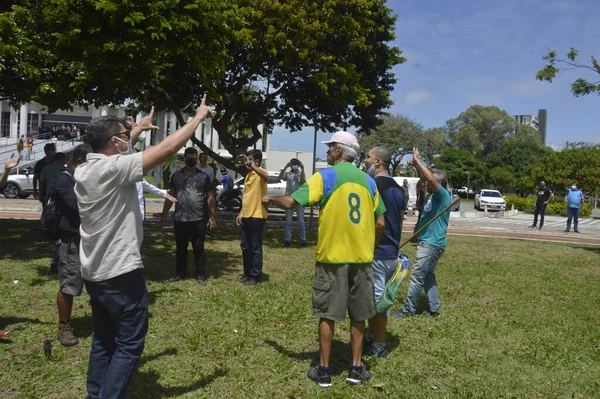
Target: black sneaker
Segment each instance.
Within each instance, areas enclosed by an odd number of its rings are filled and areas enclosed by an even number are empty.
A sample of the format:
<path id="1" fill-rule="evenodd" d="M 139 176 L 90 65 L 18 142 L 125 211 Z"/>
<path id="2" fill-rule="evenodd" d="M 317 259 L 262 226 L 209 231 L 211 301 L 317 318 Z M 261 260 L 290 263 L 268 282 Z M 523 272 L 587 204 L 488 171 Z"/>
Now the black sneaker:
<path id="1" fill-rule="evenodd" d="M 308 245 L 306 241 L 302 241 L 300 245 L 302 246 L 300 247 L 307 247 Z"/>
<path id="2" fill-rule="evenodd" d="M 174 282 L 178 282 L 184 279 L 185 278 L 180 275 L 176 275 L 166 280 L 166 282 L 172 283 Z"/>
<path id="3" fill-rule="evenodd" d="M 541 230 L 543 226 L 539 226 L 540 231 Z"/>
<path id="4" fill-rule="evenodd" d="M 536 228 L 536 225 L 532 225 L 530 226 L 528 227 L 532 229 Z"/>
<path id="5" fill-rule="evenodd" d="M 575 233 L 580 233 L 579 230 L 574 230 Z"/>
<path id="6" fill-rule="evenodd" d="M 245 275 L 244 275 L 238 280 L 240 283 L 244 283 L 247 282 L 250 278 L 249 276 Z"/>
<path id="7" fill-rule="evenodd" d="M 348 376 L 346 380 L 349 383 L 353 385 L 360 385 L 364 382 L 372 378 L 371 374 L 367 370 L 364 364 L 359 368 L 351 367 Z"/>
<path id="8" fill-rule="evenodd" d="M 324 388 L 332 386 L 331 377 L 329 373 L 323 372 L 320 369 L 318 364 L 317 366 L 308 368 L 307 373 L 307 377 L 311 380 L 317 383 L 318 386 Z"/>
<path id="9" fill-rule="evenodd" d="M 285 241 L 283 246 L 285 247 L 283 248 L 289 248 L 291 245 L 290 241 Z"/>
<path id="10" fill-rule="evenodd" d="M 569 231 L 569 229 L 566 229 L 564 232 L 568 233 Z"/>
<path id="11" fill-rule="evenodd" d="M 367 346 L 363 346 L 363 355 L 367 357 L 375 357 L 379 359 L 386 359 L 388 356 L 388 352 L 386 348 L 385 347 L 379 348 L 375 348 L 372 344 Z"/>
<path id="12" fill-rule="evenodd" d="M 248 286 L 254 286 L 258 284 L 258 279 L 253 277 L 249 277 L 243 284 L 243 285 Z"/>
<path id="13" fill-rule="evenodd" d="M 206 283 L 206 279 L 204 275 L 198 275 L 196 279 L 197 283 L 200 285 L 205 285 Z"/>

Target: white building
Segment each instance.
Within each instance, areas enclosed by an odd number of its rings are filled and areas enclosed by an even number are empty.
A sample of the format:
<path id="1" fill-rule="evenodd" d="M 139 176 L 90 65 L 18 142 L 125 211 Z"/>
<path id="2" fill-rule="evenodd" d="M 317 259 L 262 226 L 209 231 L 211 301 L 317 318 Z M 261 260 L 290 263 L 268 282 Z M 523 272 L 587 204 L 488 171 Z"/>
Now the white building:
<path id="1" fill-rule="evenodd" d="M 538 116 L 534 115 L 514 115 L 513 117 L 519 124 L 524 125 L 528 125 L 532 127 L 537 130 L 539 130 L 539 120 Z"/>

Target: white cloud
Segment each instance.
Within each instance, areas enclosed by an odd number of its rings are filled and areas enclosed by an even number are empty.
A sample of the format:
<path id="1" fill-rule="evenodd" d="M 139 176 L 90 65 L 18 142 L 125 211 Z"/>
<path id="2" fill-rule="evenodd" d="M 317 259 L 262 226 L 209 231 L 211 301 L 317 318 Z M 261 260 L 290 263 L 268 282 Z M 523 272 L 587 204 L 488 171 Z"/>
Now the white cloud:
<path id="1" fill-rule="evenodd" d="M 415 90 L 407 93 L 405 97 L 405 102 L 409 105 L 415 105 L 433 100 L 434 96 L 427 90 Z"/>

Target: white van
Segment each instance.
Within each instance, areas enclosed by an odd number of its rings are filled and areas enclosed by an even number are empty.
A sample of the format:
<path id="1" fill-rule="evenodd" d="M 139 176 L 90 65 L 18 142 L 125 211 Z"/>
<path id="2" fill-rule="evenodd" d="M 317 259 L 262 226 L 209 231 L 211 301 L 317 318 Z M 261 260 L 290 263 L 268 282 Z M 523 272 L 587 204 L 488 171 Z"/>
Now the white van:
<path id="1" fill-rule="evenodd" d="M 394 179 L 401 187 L 405 178 L 408 182 L 409 192 L 409 200 L 407 206 L 407 210 L 412 209 L 410 210 L 416 211 L 416 201 L 417 197 L 416 190 L 417 183 L 419 180 L 419 178 L 413 177 L 394 177 Z"/>

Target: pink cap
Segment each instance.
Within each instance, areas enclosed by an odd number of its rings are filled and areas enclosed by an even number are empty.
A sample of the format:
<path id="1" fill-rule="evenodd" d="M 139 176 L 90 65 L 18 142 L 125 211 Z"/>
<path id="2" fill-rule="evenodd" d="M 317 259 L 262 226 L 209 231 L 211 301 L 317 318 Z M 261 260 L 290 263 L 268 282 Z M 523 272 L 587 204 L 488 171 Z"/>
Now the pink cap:
<path id="1" fill-rule="evenodd" d="M 324 144 L 328 144 L 335 143 L 344 145 L 355 148 L 360 148 L 357 140 L 355 136 L 349 132 L 343 131 L 338 131 L 332 136 L 331 140 L 322 142 Z"/>

